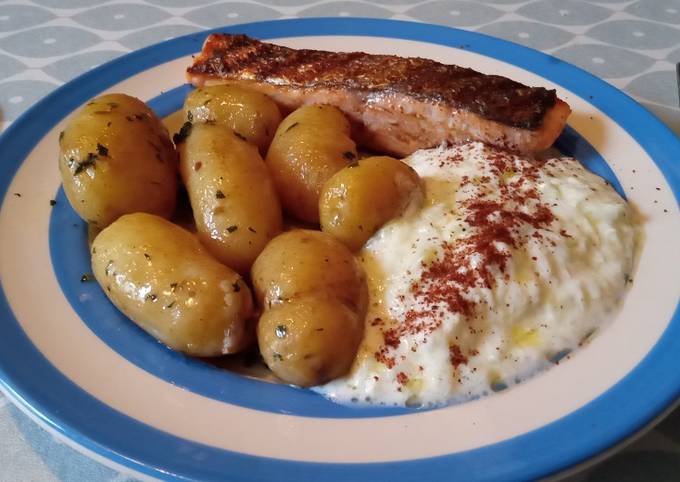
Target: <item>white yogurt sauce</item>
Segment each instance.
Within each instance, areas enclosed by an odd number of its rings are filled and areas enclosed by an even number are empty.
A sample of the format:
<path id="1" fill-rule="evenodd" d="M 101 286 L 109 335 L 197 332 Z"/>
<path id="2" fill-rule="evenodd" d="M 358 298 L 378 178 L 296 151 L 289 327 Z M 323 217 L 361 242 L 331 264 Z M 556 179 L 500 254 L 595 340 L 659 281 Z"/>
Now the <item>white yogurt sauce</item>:
<path id="1" fill-rule="evenodd" d="M 336 401 L 397 405 L 431 405 L 474 398 L 514 384 L 557 361 L 565 353 L 579 347 L 620 306 L 633 266 L 635 231 L 629 206 L 604 180 L 584 169 L 578 161 L 568 158 L 535 161 L 501 152 L 477 142 L 459 146 L 418 151 L 405 160 L 422 178 L 426 197 L 421 209 L 413 208 L 378 231 L 359 255 L 368 274 L 371 299 L 364 338 L 350 374 L 316 389 Z"/>

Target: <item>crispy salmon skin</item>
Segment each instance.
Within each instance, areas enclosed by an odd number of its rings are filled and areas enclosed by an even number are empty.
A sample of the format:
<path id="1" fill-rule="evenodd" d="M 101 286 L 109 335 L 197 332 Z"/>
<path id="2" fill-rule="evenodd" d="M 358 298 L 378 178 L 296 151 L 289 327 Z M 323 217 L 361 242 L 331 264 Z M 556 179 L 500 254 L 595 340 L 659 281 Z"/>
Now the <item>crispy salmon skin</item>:
<path id="1" fill-rule="evenodd" d="M 259 41 L 243 35 L 213 34 L 206 39 L 201 52 L 187 70 L 187 80 L 197 87 L 225 83 L 241 85 L 269 95 L 285 110 L 292 110 L 304 104 L 319 103 L 334 105 L 342 110 L 353 123 L 357 141 L 368 148 L 404 157 L 418 149 L 473 140 L 524 153 L 534 153 L 550 147 L 564 127 L 571 108 L 554 91 L 539 87 L 530 87 L 501 76 L 482 74 L 471 69 L 420 58 L 406 58 L 390 55 L 375 55 L 359 52 L 343 53 L 312 50 L 298 50 Z"/>

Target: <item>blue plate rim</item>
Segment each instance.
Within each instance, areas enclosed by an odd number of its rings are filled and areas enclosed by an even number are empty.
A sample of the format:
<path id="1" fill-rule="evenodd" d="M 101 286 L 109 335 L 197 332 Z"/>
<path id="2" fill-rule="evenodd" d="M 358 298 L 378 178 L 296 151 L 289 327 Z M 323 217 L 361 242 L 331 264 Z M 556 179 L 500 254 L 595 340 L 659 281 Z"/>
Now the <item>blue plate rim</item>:
<path id="1" fill-rule="evenodd" d="M 321 475 L 326 480 L 371 480 L 388 476 L 396 481 L 420 479 L 443 480 L 459 477 L 478 480 L 512 479 L 519 480 L 538 478 L 564 469 L 591 457 L 638 431 L 680 396 L 680 375 L 669 368 L 676 366 L 680 345 L 680 311 L 678 306 L 664 334 L 638 366 L 619 382 L 593 401 L 561 419 L 535 430 L 503 442 L 468 451 L 431 458 L 387 463 L 337 464 L 298 462 L 241 454 L 183 440 L 148 426 L 114 410 L 97 400 L 65 377 L 35 348 L 16 321 L 3 290 L 0 294 L 0 314 L 4 322 L 0 329 L 0 383 L 19 401 L 54 429 L 88 449 L 130 469 L 162 478 L 218 480 L 228 474 L 235 480 L 279 480 L 284 475 L 299 480 L 317 480 Z M 59 88 L 31 108 L 0 137 L 0 149 L 8 154 L 0 169 L 0 196 L 4 197 L 15 172 L 34 144 L 58 121 L 93 95 L 134 73 L 198 50 L 205 35 L 217 31 L 239 31 L 259 38 L 292 37 L 320 35 L 356 35 L 414 40 L 466 49 L 511 63 L 555 82 L 585 98 L 619 123 L 647 152 L 657 165 L 670 185 L 676 201 L 680 205 L 680 165 L 672 160 L 672 153 L 680 152 L 680 141 L 667 127 L 631 98 L 588 73 L 565 62 L 525 47 L 481 34 L 426 24 L 392 20 L 348 18 L 313 18 L 280 20 L 230 26 L 177 38 L 133 52 L 89 72 Z M 197 462 L 187 454 L 202 454 L 204 462 Z M 653 384 L 649 380 L 665 379 L 666 384 Z M 645 394 L 632 401 L 630 394 Z M 531 460 L 516 454 L 532 454 Z"/>

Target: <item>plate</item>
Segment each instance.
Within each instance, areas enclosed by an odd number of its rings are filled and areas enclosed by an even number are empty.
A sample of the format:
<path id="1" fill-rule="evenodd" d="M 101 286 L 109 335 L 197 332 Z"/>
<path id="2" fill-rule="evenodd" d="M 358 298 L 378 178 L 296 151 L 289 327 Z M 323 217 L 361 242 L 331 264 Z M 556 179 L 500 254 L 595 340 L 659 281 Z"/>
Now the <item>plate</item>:
<path id="1" fill-rule="evenodd" d="M 679 140 L 663 124 L 627 96 L 589 74 L 553 57 L 498 39 L 444 27 L 397 21 L 342 18 L 273 21 L 226 27 L 215 31 L 237 32 L 295 47 L 363 51 L 425 57 L 556 89 L 575 111 L 556 147 L 611 181 L 644 218 L 644 238 L 633 283 L 621 311 L 594 340 L 570 359 L 520 385 L 485 398 L 432 410 L 346 407 L 334 404 L 311 392 L 233 375 L 166 349 L 125 319 L 109 304 L 96 284 L 79 281 L 89 270 L 85 225 L 76 217 L 63 196 L 55 160 L 59 135 L 69 114 L 96 95 L 111 91 L 126 92 L 148 101 L 159 114 L 167 115 L 179 108 L 187 89 L 182 72 L 209 32 L 182 37 L 137 51 L 93 70 L 56 90 L 17 120 L 0 139 L 1 244 L 0 249 L 0 382 L 8 396 L 42 425 L 99 460 L 137 475 L 165 479 L 297 481 L 336 480 L 505 480 L 534 479 L 557 473 L 591 458 L 633 435 L 669 407 L 680 396 L 680 316 L 678 309 L 680 282 Z"/>

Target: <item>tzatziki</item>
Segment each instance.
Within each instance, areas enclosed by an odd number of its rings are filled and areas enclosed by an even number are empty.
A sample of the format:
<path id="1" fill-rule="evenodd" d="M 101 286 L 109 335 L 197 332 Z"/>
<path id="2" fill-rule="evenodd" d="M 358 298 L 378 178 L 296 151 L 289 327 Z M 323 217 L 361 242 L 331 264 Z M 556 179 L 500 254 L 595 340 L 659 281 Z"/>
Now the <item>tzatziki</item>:
<path id="1" fill-rule="evenodd" d="M 394 405 L 425 406 L 470 399 L 510 386 L 558 361 L 565 354 L 576 349 L 612 316 L 620 305 L 633 268 L 635 233 L 630 207 L 605 180 L 587 171 L 578 161 L 570 158 L 530 160 L 478 143 L 419 151 L 404 160 L 423 178 L 425 196 L 421 206 L 414 206 L 378 231 L 359 254 L 369 280 L 370 304 L 362 343 L 350 374 L 316 389 L 336 401 Z"/>

